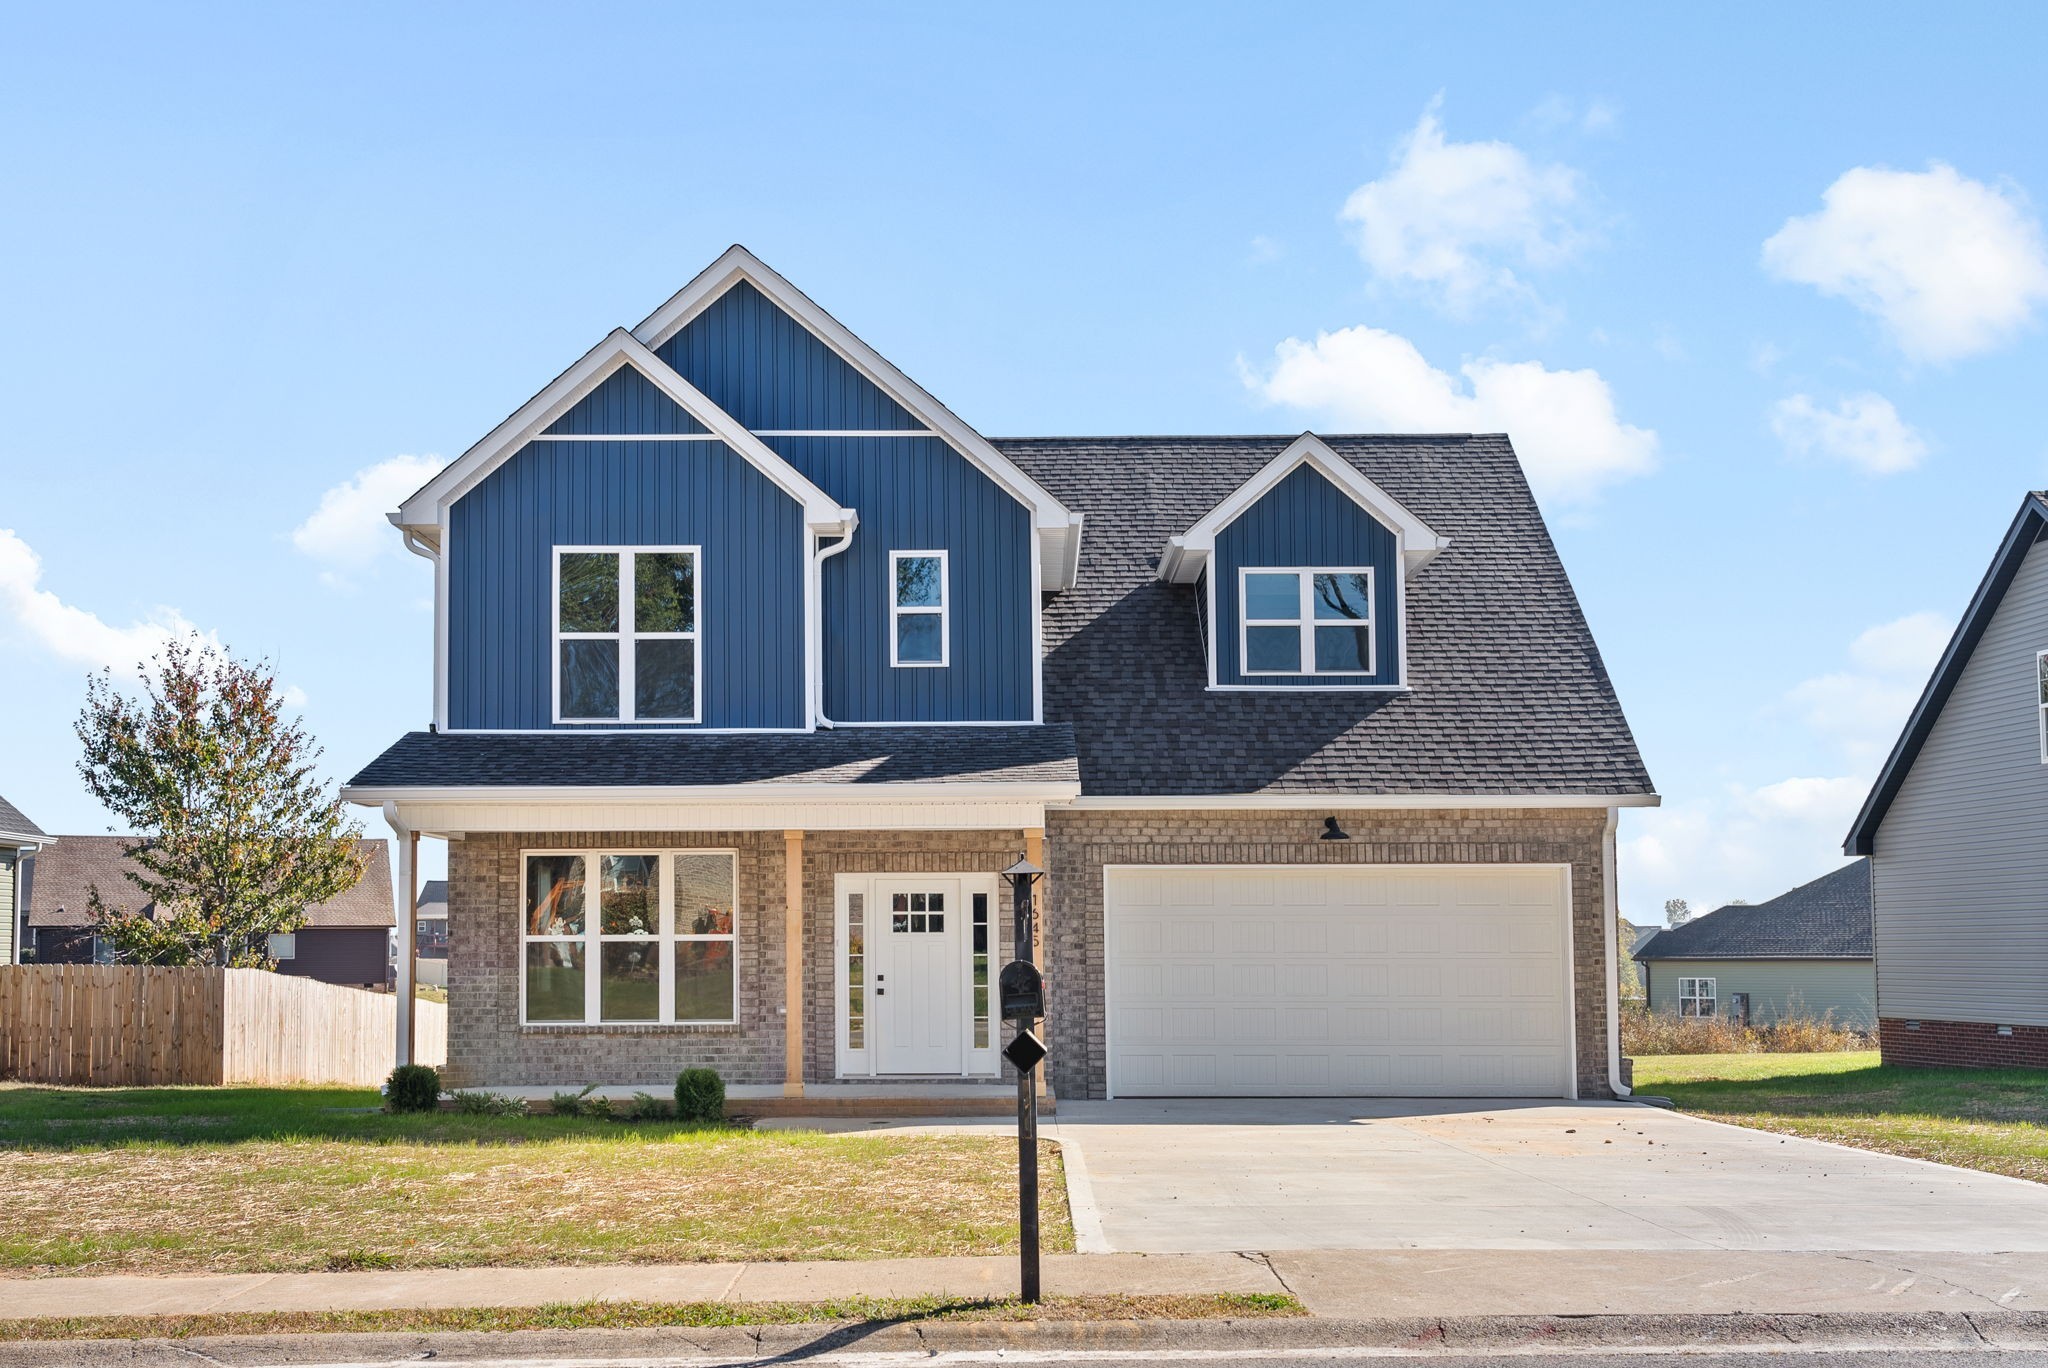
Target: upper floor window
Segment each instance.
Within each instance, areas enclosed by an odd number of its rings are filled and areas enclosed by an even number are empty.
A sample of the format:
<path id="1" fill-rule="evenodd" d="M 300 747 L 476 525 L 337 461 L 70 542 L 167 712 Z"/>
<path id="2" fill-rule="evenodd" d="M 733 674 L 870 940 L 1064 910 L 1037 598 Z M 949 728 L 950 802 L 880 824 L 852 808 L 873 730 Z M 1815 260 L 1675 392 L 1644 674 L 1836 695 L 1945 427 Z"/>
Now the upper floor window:
<path id="1" fill-rule="evenodd" d="M 602 548 L 560 547 L 556 548 L 555 721 L 695 722 L 699 717 L 698 618 L 698 547 Z"/>
<path id="2" fill-rule="evenodd" d="M 947 584 L 947 551 L 895 551 L 891 553 L 891 665 L 899 667 L 942 667 L 948 665 L 950 632 Z"/>
<path id="3" fill-rule="evenodd" d="M 1374 571 L 1370 568 L 1296 569 L 1245 569 L 1240 572 L 1241 661 L 1244 675 L 1371 675 L 1376 669 L 1373 612 Z"/>
<path id="4" fill-rule="evenodd" d="M 2037 652 L 2037 685 L 2036 698 L 2042 762 L 2048 763 L 2048 651 Z"/>

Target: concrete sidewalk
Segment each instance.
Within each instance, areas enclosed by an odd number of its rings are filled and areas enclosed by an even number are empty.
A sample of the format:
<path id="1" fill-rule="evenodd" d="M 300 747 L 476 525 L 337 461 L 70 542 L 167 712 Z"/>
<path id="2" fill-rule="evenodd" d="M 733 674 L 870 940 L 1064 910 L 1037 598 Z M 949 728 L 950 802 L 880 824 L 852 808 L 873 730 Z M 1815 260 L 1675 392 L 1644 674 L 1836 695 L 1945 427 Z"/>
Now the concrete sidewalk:
<path id="1" fill-rule="evenodd" d="M 1316 1316 L 1350 1318 L 1516 1316 L 1917 1313 L 1922 1312 L 2048 1312 L 2048 1254 L 1719 1251 L 1326 1250 L 1256 1253 L 1057 1255 L 1044 1262 L 1048 1295 L 1292 1293 Z M 816 1262 L 461 1269 L 215 1276 L 0 1279 L 0 1318 L 524 1306 L 585 1302 L 817 1301 L 861 1297 L 1003 1297 L 1016 1289 L 1013 1257 Z"/>

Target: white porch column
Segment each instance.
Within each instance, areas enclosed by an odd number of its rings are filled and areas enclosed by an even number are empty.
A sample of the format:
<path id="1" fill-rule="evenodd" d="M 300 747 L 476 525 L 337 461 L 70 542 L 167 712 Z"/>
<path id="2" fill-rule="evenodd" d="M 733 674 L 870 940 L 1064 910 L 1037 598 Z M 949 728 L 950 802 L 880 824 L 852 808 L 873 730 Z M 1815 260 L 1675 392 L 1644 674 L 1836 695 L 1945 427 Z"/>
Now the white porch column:
<path id="1" fill-rule="evenodd" d="M 417 913 L 418 909 L 417 864 L 418 834 L 400 823 L 394 804 L 385 804 L 384 814 L 396 837 L 400 904 L 397 928 L 398 943 L 396 957 L 395 991 L 396 1031 L 395 1064 L 405 1065 L 413 1062 L 416 1014 Z"/>

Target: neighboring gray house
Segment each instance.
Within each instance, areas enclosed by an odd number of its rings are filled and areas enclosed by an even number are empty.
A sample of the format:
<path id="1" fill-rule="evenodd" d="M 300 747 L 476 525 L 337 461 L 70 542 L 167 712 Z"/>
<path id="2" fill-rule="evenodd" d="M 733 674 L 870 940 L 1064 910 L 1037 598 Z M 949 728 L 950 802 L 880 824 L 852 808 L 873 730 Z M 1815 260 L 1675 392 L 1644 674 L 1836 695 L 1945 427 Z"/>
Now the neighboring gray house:
<path id="1" fill-rule="evenodd" d="M 20 894 L 20 867 L 23 857 L 51 840 L 36 824 L 4 798 L 0 796 L 0 964 L 16 963 L 21 942 L 22 900 Z"/>
<path id="2" fill-rule="evenodd" d="M 1847 837 L 1846 852 L 1872 856 L 1879 1009 L 1884 1059 L 1892 1064 L 2048 1067 L 2048 545 L 2048 493 L 2028 494 Z"/>
<path id="3" fill-rule="evenodd" d="M 112 834 L 56 838 L 28 860 L 24 891 L 26 931 L 21 958 L 27 963 L 110 963 L 110 948 L 93 934 L 87 891 L 96 885 L 103 899 L 118 910 L 148 913 L 151 908 L 124 875 L 127 863 L 123 850 L 134 838 Z M 339 984 L 382 988 L 387 981 L 391 936 L 395 921 L 387 841 L 365 840 L 369 868 L 356 886 L 333 900 L 309 909 L 306 925 L 293 934 L 272 937 L 278 972 Z"/>
<path id="4" fill-rule="evenodd" d="M 1872 949 L 1869 861 L 1861 860 L 1763 903 L 1729 905 L 1677 927 L 1659 931 L 1636 950 L 1651 1011 L 1687 1016 L 1733 1017 L 1768 1026 L 1788 1016 L 1830 1017 L 1840 1024 L 1867 1031 L 1876 1025 L 1876 983 Z"/>
<path id="5" fill-rule="evenodd" d="M 422 883 L 417 904 L 417 981 L 423 985 L 446 988 L 448 975 L 448 908 L 446 880 L 427 880 Z"/>

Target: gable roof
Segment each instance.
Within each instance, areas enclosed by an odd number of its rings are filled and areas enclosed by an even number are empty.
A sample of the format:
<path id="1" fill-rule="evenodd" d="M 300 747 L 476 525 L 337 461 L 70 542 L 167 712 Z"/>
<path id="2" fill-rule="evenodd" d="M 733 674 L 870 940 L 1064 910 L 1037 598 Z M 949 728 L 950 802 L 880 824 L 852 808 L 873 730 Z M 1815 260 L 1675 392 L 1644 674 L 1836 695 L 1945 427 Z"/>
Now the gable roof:
<path id="1" fill-rule="evenodd" d="M 1076 587 L 1045 601 L 1045 717 L 1074 726 L 1084 797 L 1396 795 L 1602 797 L 1654 804 L 1653 788 L 1578 603 L 1508 440 L 1502 436 L 1327 436 L 1321 445 L 1450 542 L 1427 573 L 1412 580 L 1406 606 L 1412 689 L 1406 693 L 1210 691 L 1193 587 L 1159 579 L 1160 548 L 1204 517 L 1299 440 L 1285 436 L 997 439 L 1003 451 L 1089 520 Z"/>
<path id="2" fill-rule="evenodd" d="M 37 852 L 29 862 L 30 877 L 26 882 L 27 924 L 32 927 L 83 927 L 91 924 L 87 890 L 96 886 L 107 904 L 121 912 L 147 912 L 151 906 L 123 873 L 131 866 L 122 852 L 135 838 L 116 835 L 65 836 Z M 368 855 L 368 867 L 359 883 L 332 900 L 308 909 L 306 925 L 310 928 L 349 927 L 388 927 L 396 925 L 387 842 L 382 839 L 364 839 L 361 843 Z"/>
<path id="3" fill-rule="evenodd" d="M 444 510 L 599 388 L 621 368 L 630 365 L 666 397 L 751 464 L 802 506 L 807 524 L 820 529 L 842 529 L 854 516 L 693 386 L 623 328 L 615 330 L 484 437 L 405 500 L 392 518 L 395 525 L 431 544 L 437 544 Z"/>
<path id="4" fill-rule="evenodd" d="M 447 880 L 426 880 L 421 885 L 417 900 L 418 916 L 424 920 L 445 920 L 447 916 Z"/>
<path id="5" fill-rule="evenodd" d="M 19 809 L 4 798 L 0 796 L 0 844 L 33 844 L 51 839 Z"/>
<path id="6" fill-rule="evenodd" d="M 1305 432 L 1188 528 L 1169 540 L 1159 560 L 1160 577 L 1178 583 L 1193 583 L 1214 551 L 1216 536 L 1296 470 L 1307 465 L 1396 535 L 1405 571 L 1413 572 L 1448 546 L 1448 542 L 1313 432 Z"/>
<path id="7" fill-rule="evenodd" d="M 1661 930 L 1634 954 L 1638 960 L 1757 959 L 1869 959 L 1873 957 L 1870 861 L 1863 858 L 1761 904 L 1725 906 L 1678 927 Z"/>
<path id="8" fill-rule="evenodd" d="M 1981 638 L 2032 546 L 2048 532 L 2048 491 L 2028 493 L 2007 532 L 1846 837 L 1843 848 L 1846 855 L 1872 855 L 1877 831 Z"/>
<path id="9" fill-rule="evenodd" d="M 735 244 L 633 329 L 633 336 L 651 350 L 662 346 L 740 281 L 745 281 L 798 322 L 903 409 L 917 418 L 1033 512 L 1033 524 L 1046 544 L 1045 588 L 1059 588 L 1071 583 L 1071 574 L 1063 574 L 1078 553 L 1081 521 L 1055 495 L 1005 453 L 742 245 Z"/>

